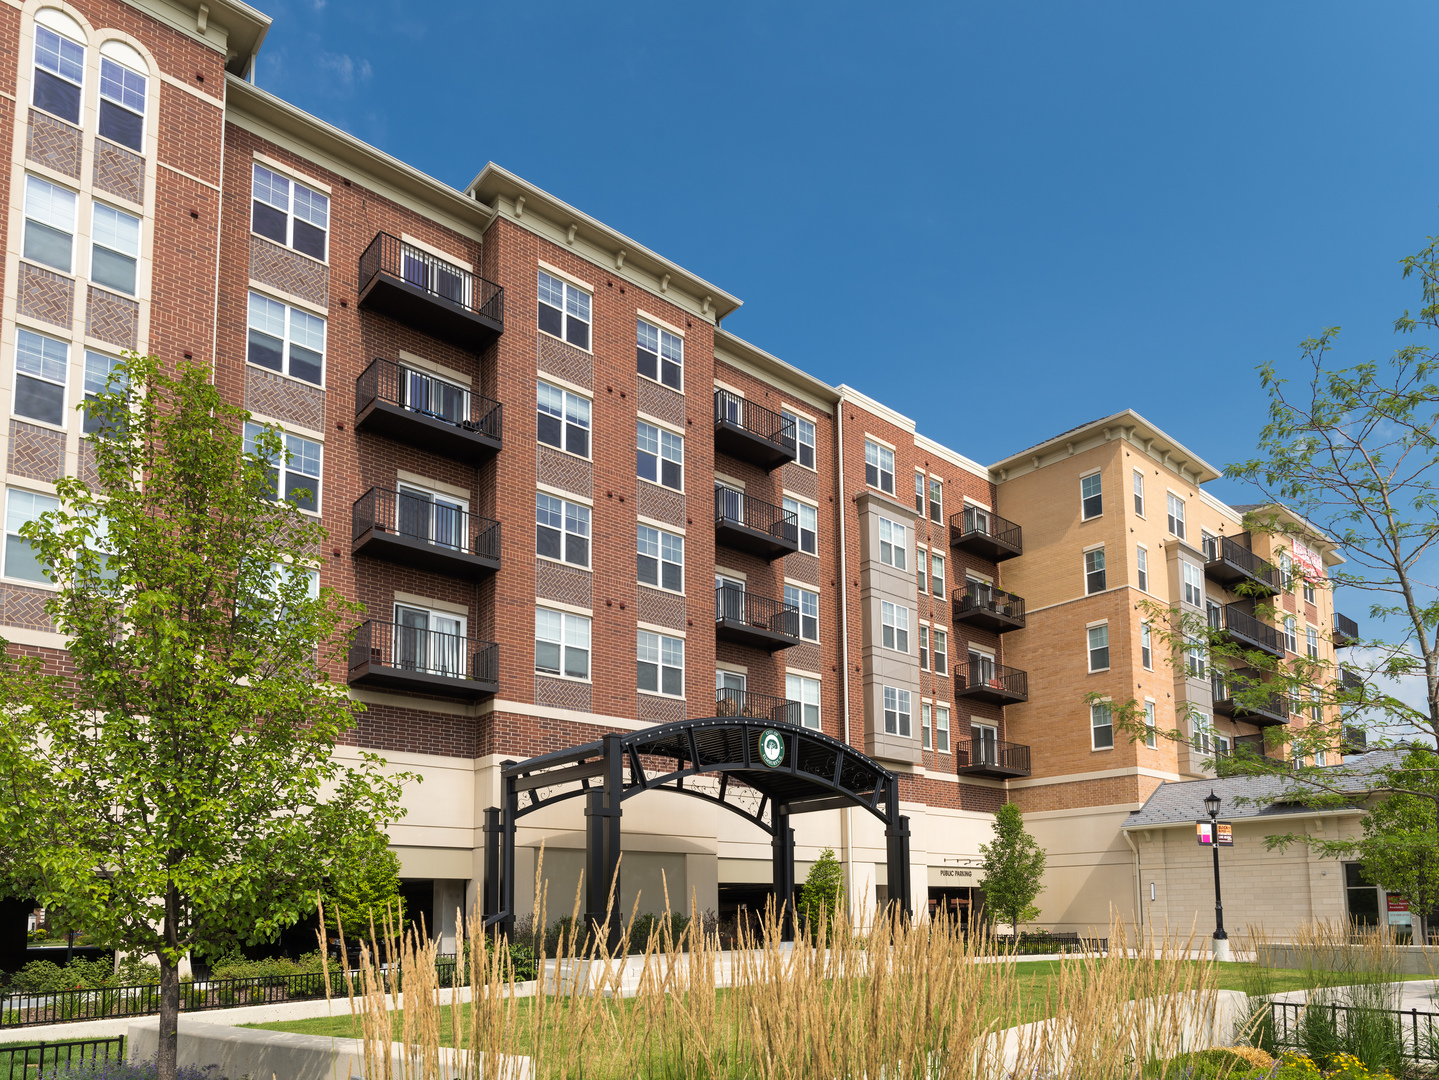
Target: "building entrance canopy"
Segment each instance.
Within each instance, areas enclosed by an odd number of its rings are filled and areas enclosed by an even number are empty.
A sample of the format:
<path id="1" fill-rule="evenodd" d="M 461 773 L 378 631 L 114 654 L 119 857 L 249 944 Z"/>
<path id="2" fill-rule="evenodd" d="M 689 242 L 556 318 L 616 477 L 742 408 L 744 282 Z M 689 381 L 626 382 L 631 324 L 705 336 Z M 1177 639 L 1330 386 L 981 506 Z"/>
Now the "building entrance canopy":
<path id="1" fill-rule="evenodd" d="M 741 816 L 771 836 L 776 904 L 790 904 L 794 888 L 794 831 L 789 822 L 793 814 L 856 806 L 885 821 L 889 901 L 911 914 L 908 818 L 899 814 L 898 777 L 858 750 L 822 733 L 790 724 L 742 718 L 714 717 L 665 724 L 631 732 L 608 734 L 598 741 L 524 760 L 502 762 L 502 806 L 486 810 L 485 926 L 509 935 L 514 925 L 515 867 L 514 852 L 517 821 L 530 813 L 576 797 L 586 798 L 586 921 L 593 926 L 607 925 L 610 946 L 619 942 L 620 912 L 610 913 L 611 898 L 618 907 L 622 804 L 641 792 L 661 790 L 706 800 Z M 792 920 L 786 919 L 786 937 L 793 932 Z"/>

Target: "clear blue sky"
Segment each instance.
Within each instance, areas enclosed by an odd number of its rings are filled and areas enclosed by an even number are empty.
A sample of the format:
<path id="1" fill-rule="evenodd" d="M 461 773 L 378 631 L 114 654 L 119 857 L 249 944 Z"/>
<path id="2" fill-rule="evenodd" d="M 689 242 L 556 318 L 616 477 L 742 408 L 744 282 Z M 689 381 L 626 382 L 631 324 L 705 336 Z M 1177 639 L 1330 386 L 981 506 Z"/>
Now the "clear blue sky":
<path id="1" fill-rule="evenodd" d="M 1395 264 L 1439 229 L 1439 141 L 1434 134 L 1439 6 L 1418 3 L 1110 4 L 773 5 L 407 3 L 397 0 L 256 0 L 275 20 L 258 67 L 258 84 L 457 187 L 492 159 L 744 299 L 727 328 L 833 383 L 848 382 L 916 418 L 921 430 L 985 464 L 1088 419 L 1132 406 L 1219 467 L 1251 452 L 1265 412 L 1254 369 L 1267 359 L 1292 364 L 1298 341 L 1332 323 L 1344 326 L 1343 353 L 1355 361 L 1389 354 L 1392 318 L 1416 300 Z M 1249 495 L 1221 482 L 1215 492 L 1236 502 Z"/>

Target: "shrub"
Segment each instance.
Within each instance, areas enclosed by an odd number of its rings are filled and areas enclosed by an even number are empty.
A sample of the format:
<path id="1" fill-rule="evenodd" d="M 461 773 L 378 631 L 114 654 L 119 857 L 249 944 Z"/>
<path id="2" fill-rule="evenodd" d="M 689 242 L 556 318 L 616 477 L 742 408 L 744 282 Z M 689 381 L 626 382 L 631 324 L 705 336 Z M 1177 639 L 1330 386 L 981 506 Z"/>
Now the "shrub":
<path id="1" fill-rule="evenodd" d="M 141 1062 L 128 1062 L 114 1060 L 67 1064 L 46 1072 L 39 1080 L 157 1080 L 157 1064 L 155 1059 Z M 176 1080 L 226 1080 L 218 1073 L 219 1065 L 202 1066 L 179 1066 L 176 1073 Z"/>

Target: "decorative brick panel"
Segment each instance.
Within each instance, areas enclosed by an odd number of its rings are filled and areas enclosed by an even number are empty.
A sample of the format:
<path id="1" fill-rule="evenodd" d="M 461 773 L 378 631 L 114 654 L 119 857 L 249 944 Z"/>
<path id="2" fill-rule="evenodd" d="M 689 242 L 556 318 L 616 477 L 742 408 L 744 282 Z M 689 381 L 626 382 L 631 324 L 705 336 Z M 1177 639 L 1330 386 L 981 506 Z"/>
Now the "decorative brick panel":
<path id="1" fill-rule="evenodd" d="M 587 608 L 592 607 L 592 573 L 536 558 L 536 598 L 554 600 Z"/>
<path id="2" fill-rule="evenodd" d="M 821 653 L 820 646 L 816 644 L 803 644 L 787 648 L 784 652 L 784 662 L 787 667 L 792 667 L 810 671 L 821 671 Z"/>
<path id="3" fill-rule="evenodd" d="M 92 286 L 88 287 L 86 326 L 87 335 L 126 349 L 136 349 L 138 345 L 138 326 L 139 306 L 137 301 L 119 296 Z"/>
<path id="4" fill-rule="evenodd" d="M 27 263 L 19 262 L 17 309 L 19 314 L 67 328 L 73 324 L 74 280 Z"/>
<path id="5" fill-rule="evenodd" d="M 30 109 L 26 151 L 28 159 L 78 180 L 81 172 L 82 134 L 79 129 L 46 114 Z"/>
<path id="6" fill-rule="evenodd" d="M 818 487 L 818 477 L 817 472 L 794 463 L 787 463 L 782 468 L 782 483 L 784 488 L 795 493 L 818 501 L 819 496 Z"/>
<path id="7" fill-rule="evenodd" d="M 638 590 L 638 620 L 684 630 L 686 623 L 685 598 L 672 594 L 640 586 Z"/>
<path id="8" fill-rule="evenodd" d="M 54 483 L 64 473 L 64 457 L 65 437 L 63 432 L 54 431 L 12 419 L 10 423 L 10 443 L 8 461 L 8 471 L 13 474 Z"/>
<path id="9" fill-rule="evenodd" d="M 666 387 L 644 378 L 639 378 L 637 398 L 639 411 L 667 421 L 679 427 L 683 427 L 685 422 L 684 397 Z"/>
<path id="10" fill-rule="evenodd" d="M 537 444 L 537 478 L 539 482 L 587 497 L 593 497 L 592 463 L 588 462 L 542 444 Z"/>
<path id="11" fill-rule="evenodd" d="M 794 553 L 783 557 L 783 572 L 785 576 L 817 586 L 821 585 L 820 560 L 807 554 L 801 553 Z"/>
<path id="12" fill-rule="evenodd" d="M 78 476 L 85 484 L 93 489 L 97 489 L 99 485 L 98 469 L 95 455 L 89 438 L 82 438 L 80 442 Z"/>
<path id="13" fill-rule="evenodd" d="M 250 238 L 250 278 L 304 299 L 322 307 L 328 307 L 328 267 L 311 259 L 259 237 Z"/>
<path id="14" fill-rule="evenodd" d="M 685 701 L 655 696 L 641 693 L 638 697 L 638 719 L 655 723 L 665 723 L 681 721 L 686 718 Z"/>
<path id="15" fill-rule="evenodd" d="M 685 496 L 642 481 L 638 485 L 637 513 L 681 527 L 685 527 Z"/>
<path id="16" fill-rule="evenodd" d="M 549 372 L 586 388 L 593 389 L 592 374 L 593 363 L 590 355 L 547 335 L 539 334 L 538 367 L 541 372 Z"/>
<path id="17" fill-rule="evenodd" d="M 250 411 L 280 421 L 292 423 L 317 431 L 323 430 L 325 421 L 325 392 L 318 388 L 308 386 L 253 366 L 247 366 L 245 406 Z"/>
<path id="18" fill-rule="evenodd" d="M 98 138 L 95 142 L 93 182 L 95 188 L 110 193 L 135 204 L 144 204 L 144 158 L 122 147 Z"/>
<path id="19" fill-rule="evenodd" d="M 536 704 L 587 712 L 591 711 L 591 684 L 557 679 L 536 675 L 534 700 Z"/>
<path id="20" fill-rule="evenodd" d="M 53 622 L 44 607 L 53 594 L 43 590 L 8 584 L 0 584 L 0 625 L 45 631 L 54 631 Z"/>

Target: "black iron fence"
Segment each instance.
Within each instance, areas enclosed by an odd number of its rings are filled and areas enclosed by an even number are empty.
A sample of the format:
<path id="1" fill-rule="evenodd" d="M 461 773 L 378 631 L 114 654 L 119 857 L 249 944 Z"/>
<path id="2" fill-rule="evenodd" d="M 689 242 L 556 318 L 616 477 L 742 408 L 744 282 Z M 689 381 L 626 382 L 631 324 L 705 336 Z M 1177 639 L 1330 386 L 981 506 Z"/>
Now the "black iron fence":
<path id="1" fill-rule="evenodd" d="M 1022 548 L 1022 527 L 989 511 L 970 506 L 950 518 L 951 529 L 959 540 L 974 535 L 988 537 L 1016 550 Z"/>
<path id="2" fill-rule="evenodd" d="M 1001 740 L 976 738 L 967 741 L 961 740 L 955 745 L 956 767 L 987 766 L 1027 773 L 1031 771 L 1031 749 L 1029 745 L 1015 744 Z"/>
<path id="3" fill-rule="evenodd" d="M 732 688 L 722 687 L 716 689 L 716 715 L 722 717 L 738 717 L 801 725 L 801 703 L 789 699 Z"/>
<path id="4" fill-rule="evenodd" d="M 990 663 L 963 663 L 955 665 L 956 690 L 986 689 L 1027 698 L 1027 671 Z"/>
<path id="5" fill-rule="evenodd" d="M 798 638 L 800 631 L 800 613 L 796 606 L 752 593 L 745 589 L 725 583 L 716 589 L 716 620 L 737 623 Z"/>
<path id="6" fill-rule="evenodd" d="M 500 403 L 427 373 L 383 358 L 376 358 L 356 380 L 356 416 L 377 401 L 386 402 L 470 432 L 497 440 L 502 439 L 502 408 Z"/>
<path id="7" fill-rule="evenodd" d="M 1248 548 L 1229 537 L 1206 537 L 1203 542 L 1206 561 L 1213 562 L 1223 560 L 1238 568 L 1251 577 L 1263 583 L 1273 590 L 1278 591 L 1282 585 L 1278 568 L 1271 563 L 1255 554 Z"/>
<path id="8" fill-rule="evenodd" d="M 365 664 L 456 679 L 489 682 L 498 682 L 498 644 L 432 630 L 419 626 L 369 620 L 362 624 L 353 638 L 350 650 L 349 665 L 352 670 Z"/>
<path id="9" fill-rule="evenodd" d="M 1424 1012 L 1414 1008 L 1407 1010 L 1390 1010 L 1317 1002 L 1270 1001 L 1269 1005 L 1275 1050 L 1303 1051 L 1309 1042 L 1319 1042 L 1331 1046 L 1360 1032 L 1371 1033 L 1399 1048 L 1404 1060 L 1422 1063 L 1439 1063 L 1439 1013 Z"/>
<path id="10" fill-rule="evenodd" d="M 0 1080 L 28 1080 L 49 1075 L 52 1071 L 73 1066 L 91 1066 L 110 1061 L 123 1062 L 125 1057 L 125 1036 L 84 1040 L 48 1041 L 0 1046 Z"/>
<path id="11" fill-rule="evenodd" d="M 1339 613 L 1333 612 L 1333 639 L 1336 647 L 1344 647 L 1355 644 L 1359 639 L 1359 627 L 1355 620 Z"/>
<path id="12" fill-rule="evenodd" d="M 383 274 L 400 280 L 438 299 L 452 303 L 473 314 L 503 323 L 504 295 L 500 286 L 384 232 L 377 234 L 360 258 L 358 288 L 362 294 L 377 275 Z"/>
<path id="13" fill-rule="evenodd" d="M 715 523 L 739 526 L 773 536 L 779 540 L 798 545 L 799 539 L 799 527 L 797 514 L 722 485 L 715 488 Z"/>
<path id="14" fill-rule="evenodd" d="M 716 388 L 714 395 L 714 417 L 716 425 L 726 424 L 768 441 L 792 454 L 797 450 L 797 439 L 794 421 L 729 391 Z"/>
<path id="15" fill-rule="evenodd" d="M 1022 597 L 971 580 L 962 592 L 956 591 L 954 597 L 956 615 L 979 611 L 986 611 L 1017 622 L 1023 626 L 1025 622 L 1025 603 Z"/>
<path id="16" fill-rule="evenodd" d="M 1231 702 L 1236 715 L 1266 713 L 1288 720 L 1291 712 L 1291 699 L 1287 694 L 1279 693 L 1255 696 L 1254 688 L 1259 684 L 1257 679 L 1235 675 L 1223 676 L 1217 669 L 1210 675 L 1213 702 Z"/>
<path id="17" fill-rule="evenodd" d="M 358 538 L 368 530 L 385 531 L 457 552 L 496 559 L 500 557 L 501 527 L 499 522 L 463 511 L 423 493 L 372 488 L 352 506 L 352 538 Z"/>

